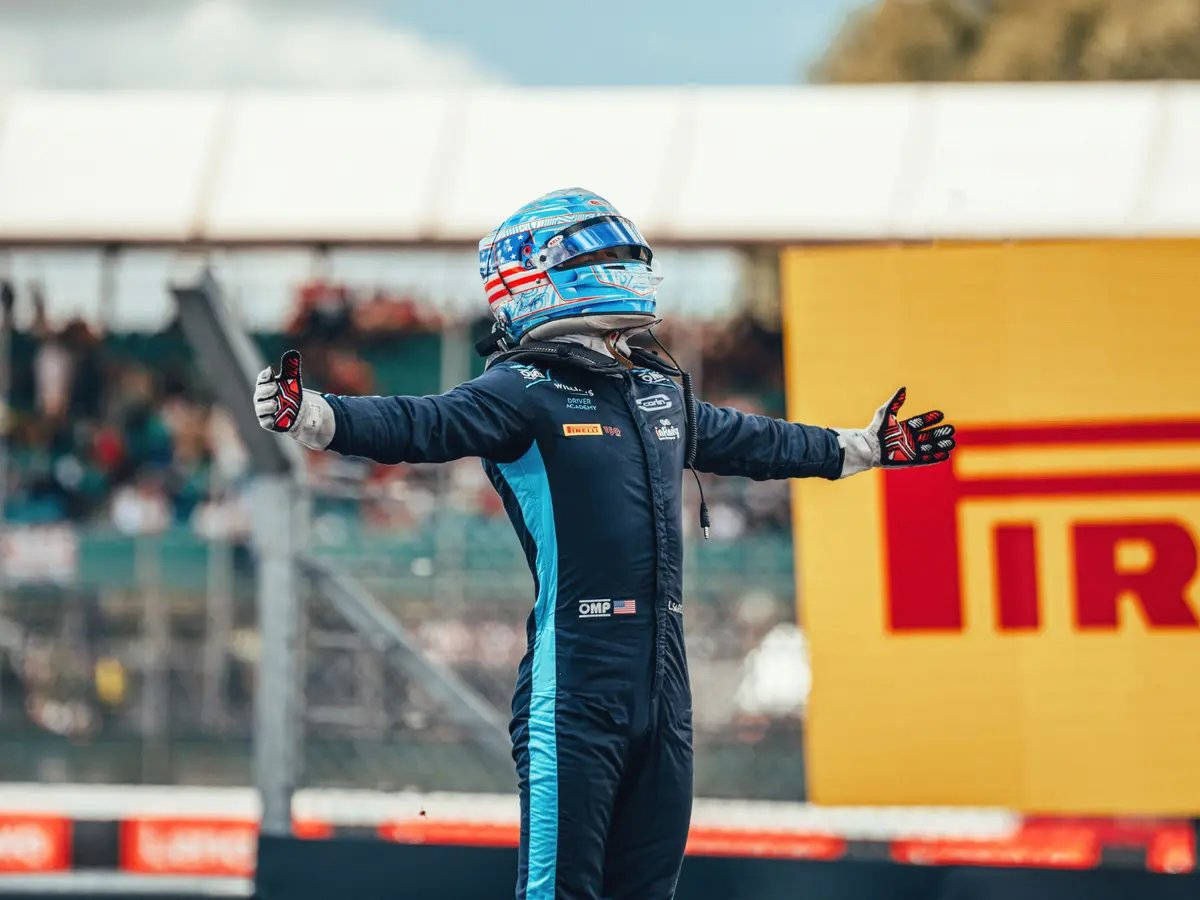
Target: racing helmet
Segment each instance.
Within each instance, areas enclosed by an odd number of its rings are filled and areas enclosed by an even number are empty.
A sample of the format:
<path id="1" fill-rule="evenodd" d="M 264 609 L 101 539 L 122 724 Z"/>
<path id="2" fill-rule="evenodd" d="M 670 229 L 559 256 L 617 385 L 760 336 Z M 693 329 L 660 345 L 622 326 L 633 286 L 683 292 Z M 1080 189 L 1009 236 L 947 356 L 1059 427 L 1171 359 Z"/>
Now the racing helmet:
<path id="1" fill-rule="evenodd" d="M 607 200 L 580 187 L 549 192 L 519 209 L 479 242 L 479 267 L 487 302 L 496 321 L 495 330 L 511 346 L 527 338 L 546 338 L 572 332 L 608 332 L 654 322 L 656 292 L 661 279 L 653 264 L 653 253 L 633 222 L 622 216 Z"/>

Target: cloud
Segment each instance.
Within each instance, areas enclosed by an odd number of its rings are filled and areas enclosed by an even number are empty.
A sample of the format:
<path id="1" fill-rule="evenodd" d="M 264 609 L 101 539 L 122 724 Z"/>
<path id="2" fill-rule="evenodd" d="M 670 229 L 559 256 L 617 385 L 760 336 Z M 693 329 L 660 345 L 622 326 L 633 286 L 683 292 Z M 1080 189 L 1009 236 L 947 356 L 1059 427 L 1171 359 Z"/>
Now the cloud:
<path id="1" fill-rule="evenodd" d="M 0 88 L 27 87 L 70 88 L 372 88 L 419 85 L 458 85 L 494 81 L 499 79 L 458 46 L 435 42 L 387 21 L 372 3 L 321 4 L 299 0 L 289 3 L 256 0 L 187 0 L 151 3 L 141 0 L 95 3 L 90 0 L 46 0 L 23 2 L 0 3 Z"/>

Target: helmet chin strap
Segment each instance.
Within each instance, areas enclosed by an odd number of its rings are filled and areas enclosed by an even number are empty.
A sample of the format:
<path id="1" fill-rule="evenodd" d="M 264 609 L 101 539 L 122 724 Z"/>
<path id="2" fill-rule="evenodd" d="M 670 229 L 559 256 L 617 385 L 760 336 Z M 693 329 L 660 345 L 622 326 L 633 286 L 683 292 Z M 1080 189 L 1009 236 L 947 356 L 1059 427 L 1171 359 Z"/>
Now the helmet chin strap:
<path id="1" fill-rule="evenodd" d="M 528 335 L 526 340 L 561 341 L 577 343 L 595 352 L 603 353 L 611 357 L 628 369 L 637 368 L 630 356 L 629 337 L 641 331 L 646 331 L 660 323 L 660 319 L 641 321 L 621 327 L 595 327 L 605 323 L 603 317 L 590 322 L 587 318 L 582 317 L 576 321 L 580 331 L 564 330 L 552 335 L 538 336 Z M 559 324 L 567 325 L 570 319 Z"/>
<path id="2" fill-rule="evenodd" d="M 606 348 L 610 355 L 620 363 L 625 369 L 633 369 L 636 365 L 619 349 L 619 344 L 625 340 L 624 334 L 619 331 L 613 331 L 604 336 L 604 343 Z"/>

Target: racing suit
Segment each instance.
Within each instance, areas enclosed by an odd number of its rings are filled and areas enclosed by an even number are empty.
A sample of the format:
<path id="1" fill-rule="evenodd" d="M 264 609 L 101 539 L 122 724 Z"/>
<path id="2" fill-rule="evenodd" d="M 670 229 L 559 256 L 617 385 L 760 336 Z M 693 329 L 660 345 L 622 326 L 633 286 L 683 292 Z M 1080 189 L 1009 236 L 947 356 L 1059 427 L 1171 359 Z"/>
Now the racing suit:
<path id="1" fill-rule="evenodd" d="M 658 358 L 641 351 L 633 370 L 580 349 L 578 353 L 501 359 L 479 377 L 436 397 L 327 397 L 337 421 L 330 450 L 387 463 L 444 461 L 479 455 L 520 539 L 537 589 L 527 628 L 528 649 L 518 669 L 510 728 L 520 792 L 521 824 L 517 894 L 518 900 L 667 900 L 673 896 L 687 838 L 692 796 L 692 713 L 683 631 L 681 495 L 687 421 L 683 393 Z M 697 470 L 753 478 L 839 477 L 843 455 L 834 432 L 699 403 L 694 410 Z"/>

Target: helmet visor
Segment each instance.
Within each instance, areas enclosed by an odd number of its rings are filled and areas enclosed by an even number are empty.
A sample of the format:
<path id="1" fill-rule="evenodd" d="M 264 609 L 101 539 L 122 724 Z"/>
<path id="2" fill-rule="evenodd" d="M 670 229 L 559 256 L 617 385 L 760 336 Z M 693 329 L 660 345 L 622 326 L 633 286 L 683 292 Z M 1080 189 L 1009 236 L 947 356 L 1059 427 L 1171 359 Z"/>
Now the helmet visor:
<path id="1" fill-rule="evenodd" d="M 619 247 L 633 247 L 639 249 L 638 257 L 649 263 L 652 258 L 652 251 L 634 224 L 627 219 L 614 216 L 605 216 L 577 223 L 550 238 L 545 247 L 535 254 L 534 261 L 538 268 L 546 270 L 561 266 L 580 256 Z"/>

